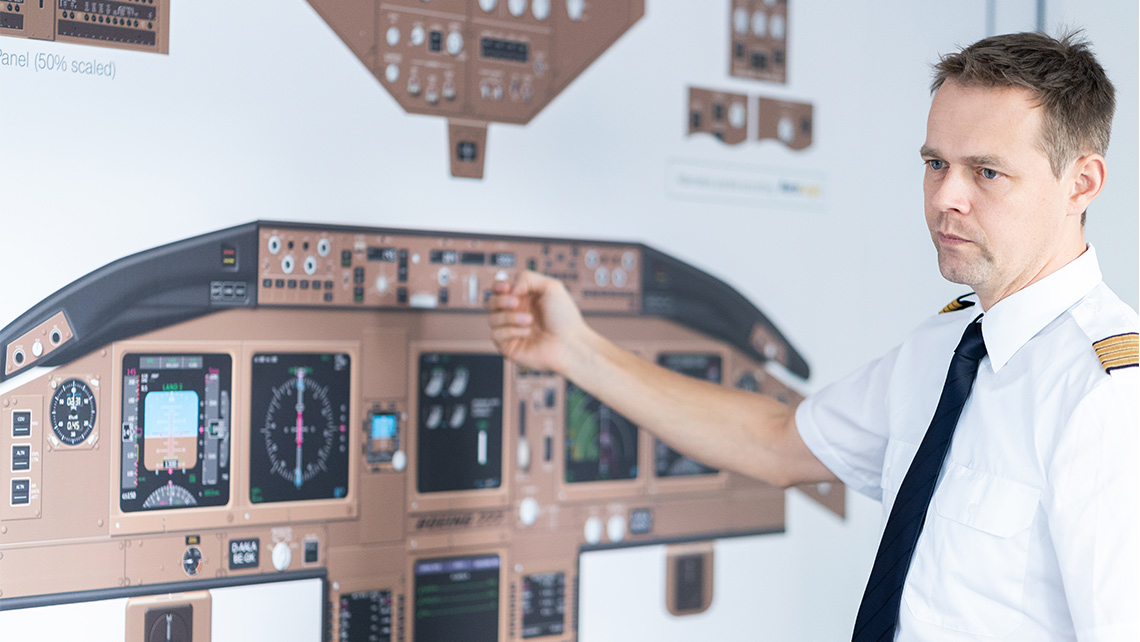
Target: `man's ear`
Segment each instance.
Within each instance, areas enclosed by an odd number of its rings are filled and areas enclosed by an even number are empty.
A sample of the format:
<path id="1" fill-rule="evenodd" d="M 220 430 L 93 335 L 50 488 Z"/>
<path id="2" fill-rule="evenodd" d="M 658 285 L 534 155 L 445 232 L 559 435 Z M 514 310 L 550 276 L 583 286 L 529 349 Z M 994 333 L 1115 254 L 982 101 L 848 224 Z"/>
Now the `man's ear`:
<path id="1" fill-rule="evenodd" d="M 1099 153 L 1092 153 L 1080 158 L 1075 161 L 1069 174 L 1070 180 L 1070 188 L 1068 203 L 1068 214 L 1078 216 L 1083 214 L 1091 203 L 1098 196 L 1104 185 L 1106 178 L 1106 166 L 1105 159 Z"/>

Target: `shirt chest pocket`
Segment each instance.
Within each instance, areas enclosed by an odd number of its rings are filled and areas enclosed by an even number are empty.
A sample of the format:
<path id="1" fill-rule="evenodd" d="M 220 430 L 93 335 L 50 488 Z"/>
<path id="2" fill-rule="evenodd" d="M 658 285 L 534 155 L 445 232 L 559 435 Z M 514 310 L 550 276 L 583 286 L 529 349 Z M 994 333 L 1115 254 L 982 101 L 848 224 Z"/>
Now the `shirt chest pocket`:
<path id="1" fill-rule="evenodd" d="M 1031 531 L 1039 507 L 1040 491 L 1032 486 L 968 469 L 959 465 L 949 464 L 932 501 L 904 591 L 904 603 L 915 618 L 926 623 L 975 635 L 1001 636 L 1013 632 L 1023 620 L 1022 605 Z"/>

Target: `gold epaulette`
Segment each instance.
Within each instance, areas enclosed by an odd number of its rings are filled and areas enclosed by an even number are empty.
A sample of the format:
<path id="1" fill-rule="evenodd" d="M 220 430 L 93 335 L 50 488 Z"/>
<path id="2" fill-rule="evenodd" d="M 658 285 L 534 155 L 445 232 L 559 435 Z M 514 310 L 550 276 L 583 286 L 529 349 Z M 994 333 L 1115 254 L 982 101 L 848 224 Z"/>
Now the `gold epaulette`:
<path id="1" fill-rule="evenodd" d="M 956 311 L 974 306 L 976 303 L 965 298 L 971 296 L 975 293 L 972 292 L 959 297 L 944 307 L 940 312 L 940 314 Z"/>
<path id="2" fill-rule="evenodd" d="M 1140 335 L 1136 333 L 1126 333 L 1108 337 L 1092 344 L 1106 372 L 1110 373 L 1117 369 L 1140 366 Z"/>

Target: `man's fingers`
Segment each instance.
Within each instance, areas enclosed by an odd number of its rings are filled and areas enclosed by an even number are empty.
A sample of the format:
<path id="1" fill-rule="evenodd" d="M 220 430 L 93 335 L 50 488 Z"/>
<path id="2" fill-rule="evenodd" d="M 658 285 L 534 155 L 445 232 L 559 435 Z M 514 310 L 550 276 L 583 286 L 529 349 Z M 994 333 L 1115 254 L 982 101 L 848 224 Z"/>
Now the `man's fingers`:
<path id="1" fill-rule="evenodd" d="M 540 296 L 544 293 L 549 285 L 558 281 L 533 271 L 527 270 L 520 273 L 514 282 L 511 288 L 512 293 L 518 296 L 523 297 L 529 294 Z"/>
<path id="2" fill-rule="evenodd" d="M 492 328 L 507 327 L 530 327 L 534 320 L 533 314 L 526 312 L 521 312 L 510 310 L 495 311 L 488 315 L 489 323 Z"/>
<path id="3" fill-rule="evenodd" d="M 492 291 L 496 294 L 503 294 L 511 291 L 512 285 L 510 281 L 505 279 L 495 279 L 492 284 Z"/>
<path id="4" fill-rule="evenodd" d="M 526 338 L 530 336 L 532 329 L 528 326 L 500 326 L 494 328 L 491 333 L 492 339 L 495 343 L 502 345 L 513 340 Z"/>

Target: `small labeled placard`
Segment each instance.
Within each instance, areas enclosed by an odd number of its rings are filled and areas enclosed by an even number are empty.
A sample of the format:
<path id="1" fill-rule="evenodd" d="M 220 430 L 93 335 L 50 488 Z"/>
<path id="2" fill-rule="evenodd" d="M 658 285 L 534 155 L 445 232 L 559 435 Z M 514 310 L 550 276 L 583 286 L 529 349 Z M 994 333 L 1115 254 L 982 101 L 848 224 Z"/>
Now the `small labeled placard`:
<path id="1" fill-rule="evenodd" d="M 256 538 L 249 539 L 231 540 L 229 543 L 229 570 L 237 570 L 259 567 L 259 540 Z"/>

